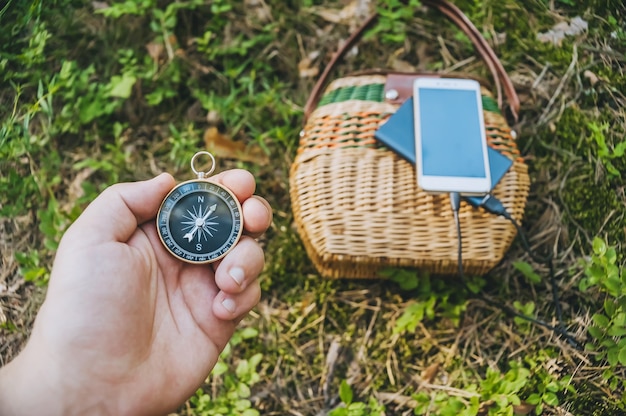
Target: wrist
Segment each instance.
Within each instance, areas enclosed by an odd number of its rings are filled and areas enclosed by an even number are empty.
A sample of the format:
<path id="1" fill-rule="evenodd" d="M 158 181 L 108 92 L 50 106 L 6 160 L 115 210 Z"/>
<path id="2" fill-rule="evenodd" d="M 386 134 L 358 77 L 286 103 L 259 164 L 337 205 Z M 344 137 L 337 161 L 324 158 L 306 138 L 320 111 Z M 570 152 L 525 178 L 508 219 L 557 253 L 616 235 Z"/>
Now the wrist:
<path id="1" fill-rule="evenodd" d="M 0 414 L 9 416 L 43 414 L 52 416 L 57 415 L 92 414 L 106 414 L 104 408 L 91 404 L 92 396 L 81 391 L 87 386 L 79 387 L 77 382 L 66 377 L 52 357 L 35 350 L 32 346 L 27 345 L 25 349 L 12 361 L 0 369 Z"/>

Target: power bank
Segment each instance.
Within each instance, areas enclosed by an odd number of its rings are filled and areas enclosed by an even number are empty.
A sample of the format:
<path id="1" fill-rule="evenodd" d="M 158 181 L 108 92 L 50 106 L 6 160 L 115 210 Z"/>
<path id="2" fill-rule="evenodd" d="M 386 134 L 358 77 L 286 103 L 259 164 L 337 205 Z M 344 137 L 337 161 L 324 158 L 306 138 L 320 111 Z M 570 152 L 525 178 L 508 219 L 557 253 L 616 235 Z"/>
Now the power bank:
<path id="1" fill-rule="evenodd" d="M 414 121 L 413 98 L 408 98 L 398 109 L 375 133 L 375 137 L 382 143 L 414 165 L 416 161 L 416 155 L 414 135 Z M 492 190 L 512 165 L 513 161 L 493 148 L 488 147 L 489 166 L 491 175 L 491 188 Z M 475 206 L 481 206 L 484 196 L 466 197 L 465 195 L 464 199 L 471 204 Z"/>
<path id="2" fill-rule="evenodd" d="M 416 153 L 414 135 L 414 121 L 413 98 L 411 97 L 404 102 L 393 115 L 390 116 L 387 120 L 374 134 L 377 139 L 386 146 L 415 166 L 416 160 Z"/>

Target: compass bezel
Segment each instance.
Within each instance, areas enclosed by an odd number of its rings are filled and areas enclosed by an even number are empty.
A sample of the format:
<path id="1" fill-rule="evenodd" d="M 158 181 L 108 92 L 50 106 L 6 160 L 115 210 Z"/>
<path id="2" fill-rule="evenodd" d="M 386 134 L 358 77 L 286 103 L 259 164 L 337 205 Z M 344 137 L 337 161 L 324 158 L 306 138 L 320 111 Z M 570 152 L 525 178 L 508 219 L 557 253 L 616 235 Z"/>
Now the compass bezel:
<path id="1" fill-rule="evenodd" d="M 232 191 L 222 185 L 212 181 L 203 179 L 194 179 L 178 184 L 168 193 L 161 204 L 156 219 L 157 232 L 164 246 L 171 255 L 185 262 L 193 264 L 207 264 L 220 260 L 237 244 L 243 232 L 243 221 L 241 205 Z M 228 229 L 219 231 L 223 243 L 216 248 L 197 252 L 193 252 L 183 247 L 190 244 L 179 241 L 184 228 L 181 221 L 181 228 L 177 231 L 172 230 L 172 213 L 178 209 L 185 209 L 191 216 L 192 212 L 186 207 L 178 206 L 195 194 L 208 199 L 205 205 L 209 206 L 213 202 L 221 205 L 216 209 L 216 215 L 219 219 L 226 211 L 230 216 Z M 198 237 L 199 242 L 202 238 L 197 227 L 191 227 L 199 233 L 197 234 L 192 233 L 192 238 Z M 185 227 L 189 227 L 190 220 Z M 204 210 L 204 214 L 209 212 Z"/>

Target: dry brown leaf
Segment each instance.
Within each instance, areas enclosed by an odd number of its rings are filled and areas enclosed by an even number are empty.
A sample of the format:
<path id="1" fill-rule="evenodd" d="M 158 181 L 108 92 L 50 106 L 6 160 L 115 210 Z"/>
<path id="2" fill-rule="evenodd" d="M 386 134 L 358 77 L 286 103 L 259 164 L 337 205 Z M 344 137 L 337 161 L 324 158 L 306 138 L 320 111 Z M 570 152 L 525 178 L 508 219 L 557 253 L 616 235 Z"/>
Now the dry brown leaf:
<path id="1" fill-rule="evenodd" d="M 92 1 L 92 5 L 94 9 L 95 10 L 99 10 L 106 9 L 110 7 L 108 3 L 103 1 Z"/>
<path id="2" fill-rule="evenodd" d="M 432 382 L 436 376 L 440 367 L 440 363 L 437 362 L 432 364 L 422 371 L 420 375 L 421 381 L 427 383 L 432 383 Z"/>
<path id="3" fill-rule="evenodd" d="M 260 147 L 245 146 L 247 145 L 240 141 L 235 141 L 230 137 L 222 133 L 215 127 L 209 127 L 204 134 L 204 142 L 206 147 L 214 156 L 224 158 L 237 159 L 258 164 L 266 164 L 268 159 Z"/>
<path id="4" fill-rule="evenodd" d="M 416 72 L 415 67 L 406 61 L 398 57 L 406 53 L 404 48 L 399 48 L 392 53 L 388 60 L 387 65 L 392 69 L 397 71 L 406 72 Z"/>
<path id="5" fill-rule="evenodd" d="M 531 413 L 536 407 L 536 405 L 534 405 L 527 403 L 523 402 L 519 405 L 515 405 L 513 408 L 515 414 L 518 415 L 526 415 Z"/>
<path id="6" fill-rule="evenodd" d="M 244 1 L 247 17 L 250 17 L 250 14 L 254 13 L 254 20 L 263 23 L 268 22 L 272 20 L 272 16 L 270 7 L 262 0 L 246 0 Z"/>
<path id="7" fill-rule="evenodd" d="M 589 70 L 585 70 L 583 74 L 584 77 L 589 80 L 590 84 L 593 86 L 599 82 L 601 80 L 600 79 L 596 74 Z"/>
<path id="8" fill-rule="evenodd" d="M 490 408 L 495 404 L 494 400 L 486 400 L 488 401 L 481 402 L 479 406 L 478 413 L 478 415 L 483 415 L 487 414 Z"/>
<path id="9" fill-rule="evenodd" d="M 353 0 L 341 9 L 341 10 L 318 7 L 312 9 L 312 12 L 328 22 L 338 24 L 344 24 L 348 25 L 352 28 L 360 25 L 360 24 L 365 18 L 371 14 L 371 8 L 372 0 Z"/>
<path id="10" fill-rule="evenodd" d="M 551 29 L 546 32 L 538 33 L 537 38 L 540 42 L 547 43 L 551 43 L 559 47 L 566 36 L 575 36 L 587 30 L 588 26 L 588 22 L 576 15 L 570 22 L 559 22 Z"/>
<path id="11" fill-rule="evenodd" d="M 206 121 L 210 124 L 214 125 L 219 123 L 222 119 L 222 118 L 219 112 L 215 110 L 211 110 L 207 112 L 206 117 Z"/>
<path id="12" fill-rule="evenodd" d="M 206 147 L 215 152 L 221 152 L 221 156 L 234 156 L 245 151 L 245 144 L 241 142 L 237 142 L 233 140 L 228 136 L 219 132 L 218 127 L 209 127 L 204 134 L 204 139 Z"/>
<path id="13" fill-rule="evenodd" d="M 331 9 L 317 8 L 313 10 L 313 13 L 319 16 L 323 19 L 331 23 L 341 23 L 343 19 L 341 15 L 341 11 L 335 9 Z"/>
<path id="14" fill-rule="evenodd" d="M 319 72 L 319 68 L 316 66 L 311 66 L 313 61 L 319 56 L 320 52 L 318 51 L 313 51 L 301 60 L 298 64 L 299 76 L 302 78 L 313 77 L 317 76 Z"/>
<path id="15" fill-rule="evenodd" d="M 392 57 L 389 62 L 389 65 L 391 69 L 402 72 L 416 72 L 416 71 L 415 67 L 408 62 L 403 60 Z"/>
<path id="16" fill-rule="evenodd" d="M 152 42 L 151 42 L 146 45 L 146 48 L 149 55 L 155 63 L 158 63 L 164 50 L 164 47 L 162 43 Z"/>
<path id="17" fill-rule="evenodd" d="M 82 197 L 83 197 L 85 193 L 82 185 L 95 171 L 91 168 L 84 168 L 79 172 L 69 185 L 68 190 L 68 197 L 66 203 L 62 207 L 62 211 L 70 211 L 72 207 L 76 205 L 76 201 Z"/>

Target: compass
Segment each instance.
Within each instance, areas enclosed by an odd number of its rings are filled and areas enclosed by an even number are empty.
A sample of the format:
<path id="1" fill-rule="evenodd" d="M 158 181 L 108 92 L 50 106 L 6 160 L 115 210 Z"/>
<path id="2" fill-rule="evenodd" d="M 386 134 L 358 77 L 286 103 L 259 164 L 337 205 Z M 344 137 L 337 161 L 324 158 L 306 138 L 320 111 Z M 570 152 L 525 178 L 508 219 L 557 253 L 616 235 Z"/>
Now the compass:
<path id="1" fill-rule="evenodd" d="M 234 194 L 227 188 L 205 178 L 213 172 L 215 165 L 215 159 L 210 153 L 202 151 L 195 154 L 191 160 L 191 169 L 197 175 L 197 179 L 190 180 L 179 184 L 169 192 L 163 201 L 157 215 L 157 230 L 162 243 L 171 254 L 179 259 L 189 263 L 200 264 L 210 263 L 221 259 L 234 247 L 241 237 L 243 224 L 242 211 L 241 205 Z M 198 172 L 193 165 L 199 155 L 207 155 L 211 158 L 212 166 L 208 172 Z"/>

